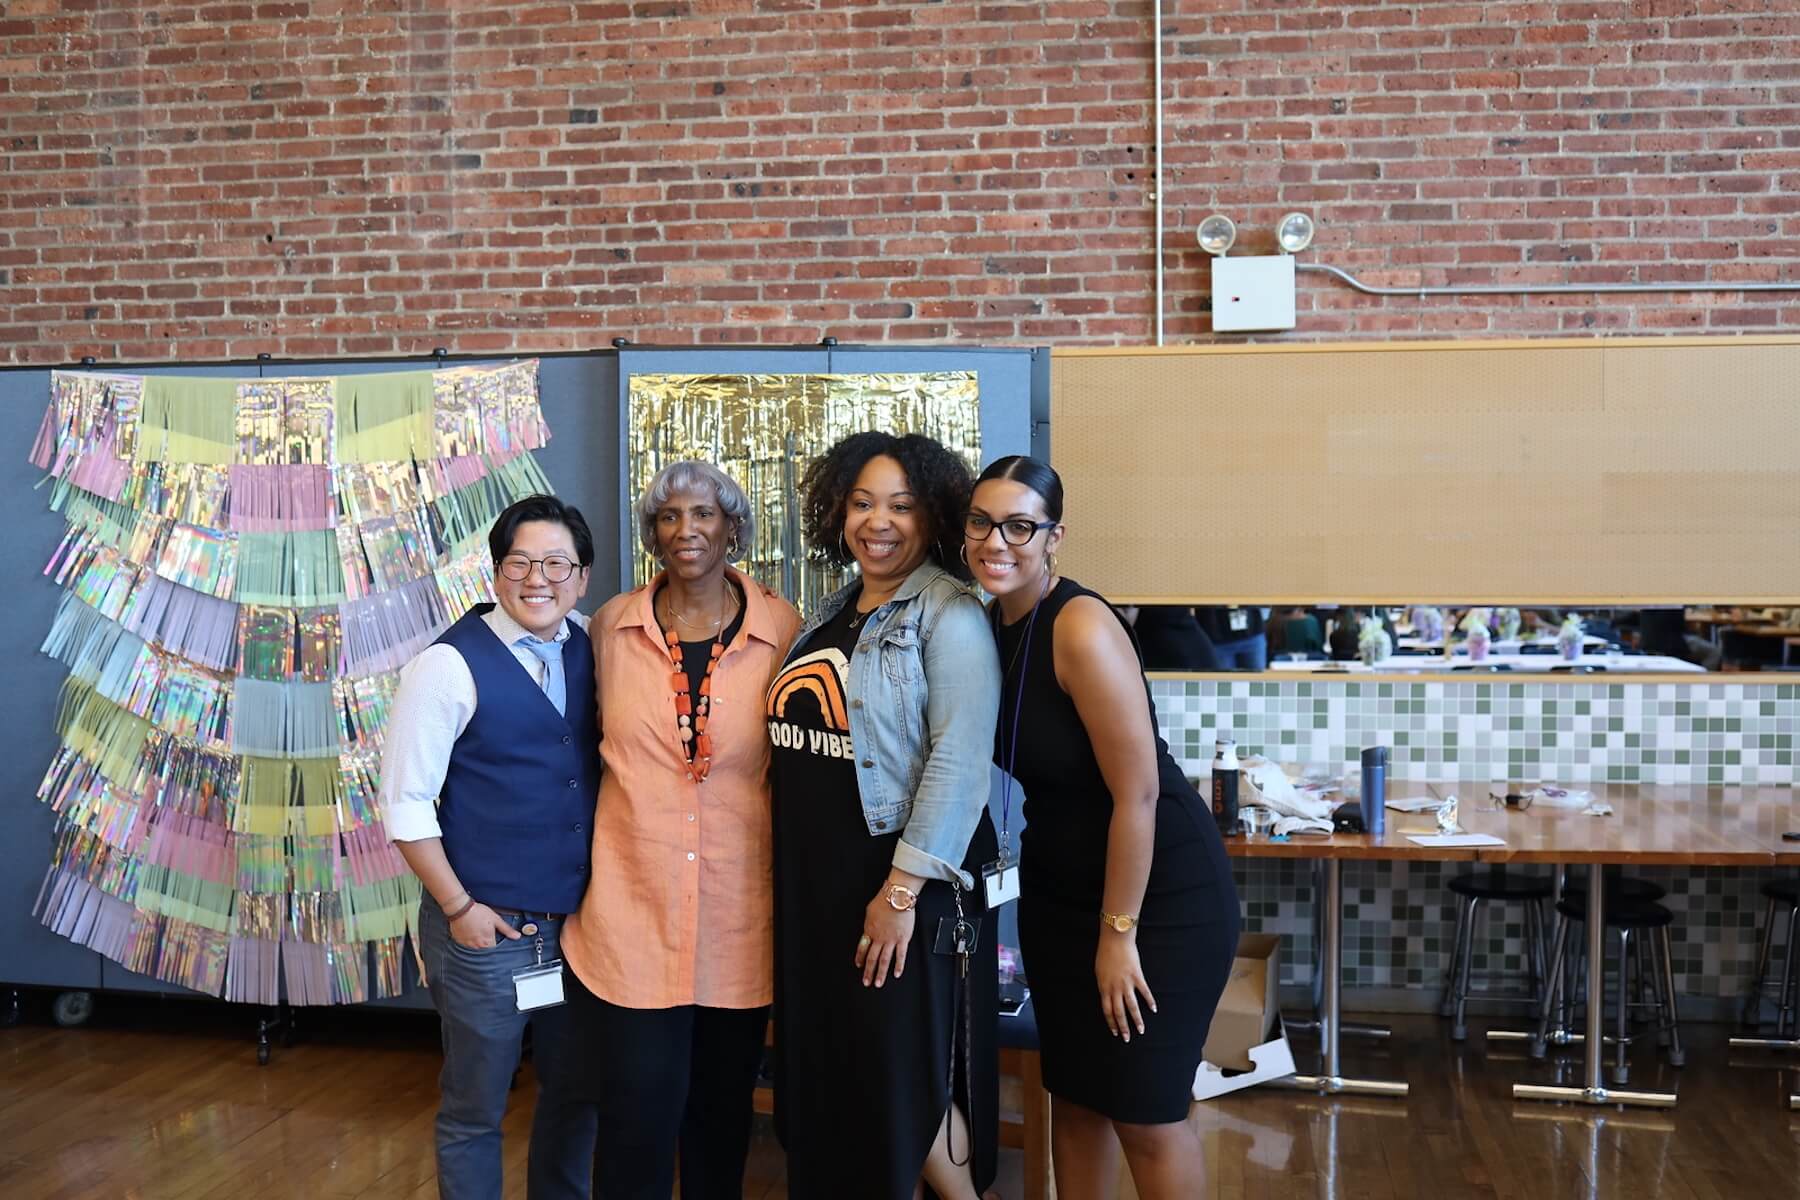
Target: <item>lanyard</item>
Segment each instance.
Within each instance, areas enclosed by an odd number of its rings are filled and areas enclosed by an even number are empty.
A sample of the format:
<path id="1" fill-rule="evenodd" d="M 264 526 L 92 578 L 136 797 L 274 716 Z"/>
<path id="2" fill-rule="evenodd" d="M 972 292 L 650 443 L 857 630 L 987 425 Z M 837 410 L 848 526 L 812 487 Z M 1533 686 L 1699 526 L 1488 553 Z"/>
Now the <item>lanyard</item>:
<path id="1" fill-rule="evenodd" d="M 1002 796 L 1002 821 L 1000 861 L 1004 863 L 1012 861 L 1009 830 L 1010 820 L 1010 800 L 1014 782 L 1013 769 L 1016 762 L 1018 734 L 1030 647 L 1036 620 L 1050 581 L 1050 573 L 1046 572 L 1044 583 L 1029 615 L 1021 644 L 1014 657 L 1014 665 L 1019 665 L 1019 676 L 1015 691 L 1014 712 L 1009 736 L 1006 740 L 1006 760 L 1003 765 Z M 995 611 L 996 629 L 999 623 L 999 606 L 996 600 Z"/>

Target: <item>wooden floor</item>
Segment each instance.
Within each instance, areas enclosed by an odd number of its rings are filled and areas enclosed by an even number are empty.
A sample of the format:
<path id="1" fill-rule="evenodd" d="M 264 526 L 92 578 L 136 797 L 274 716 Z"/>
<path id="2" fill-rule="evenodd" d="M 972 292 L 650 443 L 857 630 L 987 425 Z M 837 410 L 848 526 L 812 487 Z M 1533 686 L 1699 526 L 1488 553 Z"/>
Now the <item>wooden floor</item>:
<path id="1" fill-rule="evenodd" d="M 26 1023 L 0 1031 L 0 1197 L 25 1198 L 427 1197 L 435 1195 L 431 1148 L 437 1051 L 432 1020 L 416 1015 L 323 1015 L 323 1024 L 259 1069 L 243 1011 L 218 1005 L 167 1004 L 135 1009 L 128 1000 L 103 996 L 95 1022 L 79 1030 L 56 1029 L 28 1006 Z M 1800 1089 L 1800 1056 L 1727 1051 L 1724 1027 L 1693 1026 L 1687 1067 L 1676 1073 L 1639 1054 L 1632 1086 L 1676 1086 L 1682 1101 L 1674 1112 L 1595 1110 L 1510 1101 L 1507 1086 L 1518 1078 L 1552 1079 L 1557 1068 L 1526 1063 L 1522 1048 L 1487 1047 L 1478 1035 L 1455 1047 L 1435 1019 L 1398 1018 L 1391 1045 L 1346 1041 L 1347 1066 L 1355 1072 L 1410 1081 L 1408 1101 L 1315 1098 L 1264 1088 L 1198 1107 L 1212 1174 L 1202 1196 L 1226 1198 L 1511 1198 L 1614 1197 L 1717 1200 L 1800 1196 L 1800 1114 L 1786 1110 L 1787 1093 Z M 507 1121 L 508 1196 L 522 1196 L 531 1087 L 527 1069 Z M 785 1196 L 780 1149 L 760 1126 L 745 1195 L 767 1200 Z M 1008 1151 L 999 1188 L 1006 1200 L 1020 1197 L 1018 1156 Z"/>

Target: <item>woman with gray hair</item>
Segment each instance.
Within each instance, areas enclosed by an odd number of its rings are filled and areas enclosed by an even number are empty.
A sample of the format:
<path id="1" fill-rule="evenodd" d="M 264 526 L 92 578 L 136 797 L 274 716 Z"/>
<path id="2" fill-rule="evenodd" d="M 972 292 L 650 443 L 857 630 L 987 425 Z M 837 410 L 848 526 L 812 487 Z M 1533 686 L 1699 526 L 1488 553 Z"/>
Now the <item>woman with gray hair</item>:
<path id="1" fill-rule="evenodd" d="M 576 1058 L 555 1073 L 597 1109 L 595 1197 L 668 1200 L 678 1156 L 683 1200 L 740 1196 L 752 1117 L 752 1098 L 773 991 L 772 828 L 763 699 L 800 623 L 794 607 L 730 565 L 750 546 L 754 519 L 742 487 L 710 463 L 672 463 L 657 474 L 636 506 L 643 546 L 663 568 L 649 584 L 609 600 L 591 620 L 604 770 L 593 832 L 591 883 L 563 935 L 565 1006 L 560 1009 Z"/>

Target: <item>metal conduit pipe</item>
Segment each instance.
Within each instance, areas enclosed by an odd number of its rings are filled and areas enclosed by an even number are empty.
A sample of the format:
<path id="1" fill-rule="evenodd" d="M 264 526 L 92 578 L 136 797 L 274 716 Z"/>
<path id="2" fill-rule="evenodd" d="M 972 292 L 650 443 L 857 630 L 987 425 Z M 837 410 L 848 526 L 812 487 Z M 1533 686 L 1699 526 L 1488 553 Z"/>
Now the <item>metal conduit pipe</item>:
<path id="1" fill-rule="evenodd" d="M 1744 282 L 1544 284 L 1387 287 L 1366 284 L 1344 270 L 1326 264 L 1296 263 L 1296 270 L 1330 274 L 1362 293 L 1380 296 L 1414 296 L 1557 294 L 1730 292 L 1800 292 L 1800 282 Z"/>
<path id="2" fill-rule="evenodd" d="M 1162 0 L 1153 0 L 1153 63 L 1154 162 L 1152 178 L 1154 201 L 1155 314 L 1154 322 L 1155 345 L 1164 345 L 1164 308 L 1165 286 L 1164 250 L 1163 149 L 1163 87 L 1162 83 L 1163 51 Z"/>

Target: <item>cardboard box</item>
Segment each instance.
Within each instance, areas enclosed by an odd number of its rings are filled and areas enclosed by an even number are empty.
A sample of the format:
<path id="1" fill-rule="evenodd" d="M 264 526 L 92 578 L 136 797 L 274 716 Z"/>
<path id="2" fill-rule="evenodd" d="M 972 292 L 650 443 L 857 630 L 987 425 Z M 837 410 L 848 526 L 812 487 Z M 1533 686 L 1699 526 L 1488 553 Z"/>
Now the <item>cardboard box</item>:
<path id="1" fill-rule="evenodd" d="M 1196 1100 L 1207 1099 L 1295 1073 L 1292 1051 L 1279 1024 L 1278 989 L 1280 938 L 1279 934 L 1243 933 L 1240 939 L 1229 980 L 1211 1024 L 1192 1092 Z"/>
<path id="2" fill-rule="evenodd" d="M 1254 1068 L 1250 1050 L 1265 1043 L 1277 1017 L 1278 970 L 1280 934 L 1242 933 L 1240 937 L 1228 982 L 1212 1020 L 1203 1052 L 1204 1061 L 1223 1069 L 1247 1071 Z"/>

